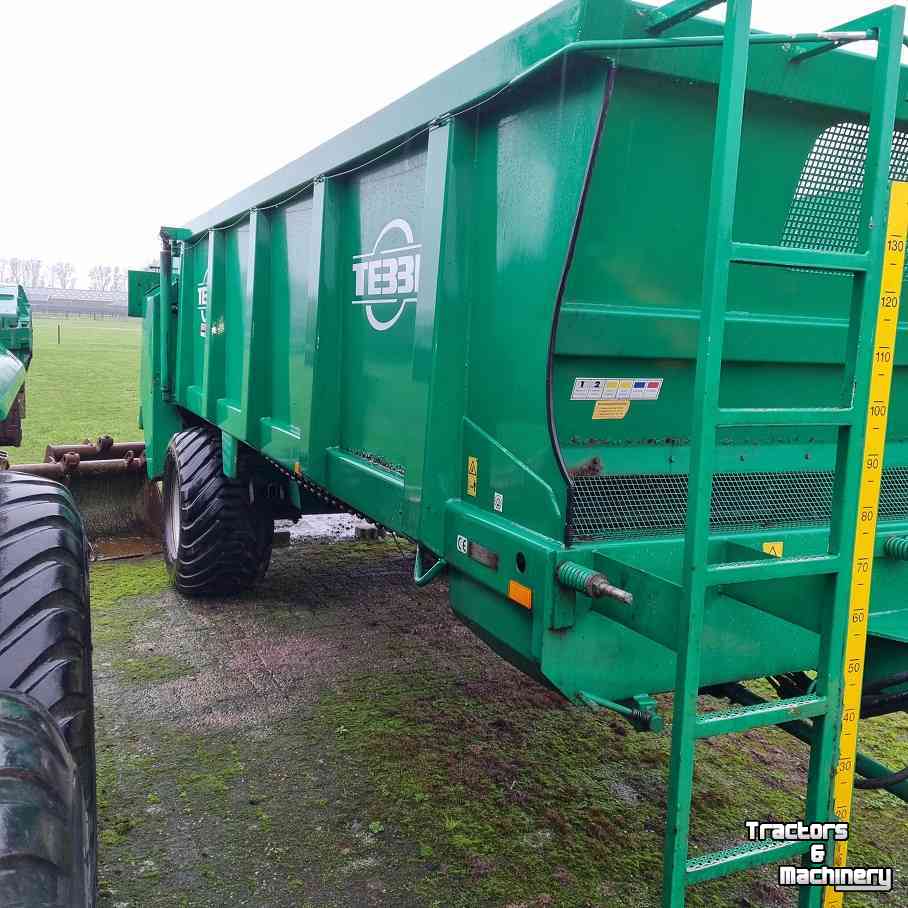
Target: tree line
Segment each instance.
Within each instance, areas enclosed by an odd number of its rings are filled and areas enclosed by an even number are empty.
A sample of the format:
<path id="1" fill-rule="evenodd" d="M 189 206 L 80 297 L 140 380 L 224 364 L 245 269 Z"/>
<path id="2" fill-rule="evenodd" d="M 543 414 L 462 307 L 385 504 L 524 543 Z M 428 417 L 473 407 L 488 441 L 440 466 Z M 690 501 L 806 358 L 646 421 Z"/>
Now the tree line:
<path id="1" fill-rule="evenodd" d="M 11 257 L 0 259 L 0 283 L 22 284 L 27 287 L 69 289 L 75 289 L 78 275 L 76 267 L 70 262 L 59 261 L 46 264 L 42 259 Z M 87 289 L 98 291 L 124 291 L 127 286 L 127 269 L 119 266 L 95 265 L 88 272 L 89 285 Z"/>

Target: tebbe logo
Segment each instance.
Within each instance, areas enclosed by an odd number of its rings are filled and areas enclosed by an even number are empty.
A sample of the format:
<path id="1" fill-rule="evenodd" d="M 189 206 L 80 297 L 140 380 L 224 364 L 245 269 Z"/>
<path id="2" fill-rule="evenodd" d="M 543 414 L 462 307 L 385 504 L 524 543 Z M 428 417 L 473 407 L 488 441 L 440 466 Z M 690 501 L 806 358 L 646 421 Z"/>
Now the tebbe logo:
<path id="1" fill-rule="evenodd" d="M 207 284 L 202 284 L 197 287 L 198 300 L 197 307 L 199 312 L 200 322 L 200 336 L 204 338 L 207 334 L 208 310 L 208 291 Z"/>
<path id="2" fill-rule="evenodd" d="M 380 232 L 371 252 L 362 253 L 353 257 L 352 270 L 355 276 L 355 298 L 351 301 L 355 305 L 363 305 L 369 325 L 376 331 L 386 331 L 395 325 L 402 315 L 408 303 L 415 303 L 418 297 L 421 259 L 421 244 L 414 243 L 414 235 L 410 225 L 406 220 L 398 218 L 387 223 Z M 380 312 L 388 312 L 393 305 L 397 307 L 392 316 L 383 320 L 376 314 L 375 307 Z"/>

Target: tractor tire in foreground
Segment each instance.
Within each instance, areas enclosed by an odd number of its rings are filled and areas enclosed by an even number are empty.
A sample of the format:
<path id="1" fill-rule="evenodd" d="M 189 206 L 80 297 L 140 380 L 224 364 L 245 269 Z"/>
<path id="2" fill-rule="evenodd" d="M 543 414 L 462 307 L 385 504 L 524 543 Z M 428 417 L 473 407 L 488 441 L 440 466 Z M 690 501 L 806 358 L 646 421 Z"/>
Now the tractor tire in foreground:
<path id="1" fill-rule="evenodd" d="M 0 473 L 0 904 L 7 908 L 66 908 L 95 905 L 97 845 L 96 776 L 87 549 L 81 519 L 66 488 L 48 479 L 5 471 Z"/>
<path id="2" fill-rule="evenodd" d="M 174 435 L 168 449 L 164 479 L 163 551 L 172 582 L 179 591 L 190 596 L 225 596 L 251 588 L 264 574 L 270 562 L 273 538 L 273 521 L 270 509 L 251 500 L 248 482 L 228 478 L 223 474 L 220 435 L 206 427 L 194 427 Z"/>

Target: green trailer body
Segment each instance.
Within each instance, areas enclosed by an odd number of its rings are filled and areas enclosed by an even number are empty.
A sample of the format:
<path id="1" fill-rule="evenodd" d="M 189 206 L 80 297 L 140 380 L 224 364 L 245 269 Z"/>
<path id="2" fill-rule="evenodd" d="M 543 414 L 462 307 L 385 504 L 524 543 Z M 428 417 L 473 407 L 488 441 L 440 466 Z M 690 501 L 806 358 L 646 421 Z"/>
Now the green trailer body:
<path id="1" fill-rule="evenodd" d="M 842 637 L 823 637 L 831 605 L 842 611 L 854 540 L 858 464 L 842 438 L 863 442 L 863 424 L 835 419 L 866 400 L 869 350 L 853 288 L 879 282 L 883 247 L 867 224 L 885 222 L 889 180 L 908 180 L 908 74 L 898 67 L 904 11 L 893 7 L 846 30 L 879 40 L 880 61 L 832 48 L 816 36 L 748 36 L 750 3 L 739 0 L 727 27 L 687 15 L 717 3 L 673 2 L 676 19 L 659 21 L 648 6 L 624 0 L 569 0 L 335 139 L 179 229 L 163 230 L 162 271 L 130 273 L 129 314 L 145 319 L 140 404 L 150 478 L 162 477 L 170 438 L 189 425 L 208 425 L 221 432 L 225 475 L 253 471 L 275 486 L 291 514 L 347 507 L 419 543 L 418 582 L 433 579 L 426 552 L 446 568 L 453 610 L 504 657 L 578 703 L 605 704 L 655 728 L 651 695 L 694 683 L 693 690 L 813 670 L 842 661 Z M 908 670 L 908 565 L 896 540 L 908 530 L 908 346 L 897 349 L 875 547 L 865 682 L 872 687 Z M 692 602 L 691 551 L 706 565 L 778 565 L 772 576 L 740 569 Z M 695 869 L 667 865 L 669 904 L 681 904 L 684 884 L 754 864 L 746 855 Z M 786 716 L 813 719 L 825 769 L 834 764 L 835 743 L 815 702 Z M 736 257 L 713 271 L 710 246 L 732 211 Z M 750 50 L 740 160 L 735 160 L 735 90 L 743 91 L 740 56 Z M 712 406 L 745 415 L 726 429 L 709 421 Z M 730 284 L 718 311 L 705 302 L 718 284 L 725 266 Z M 673 773 L 673 805 L 687 769 L 678 750 Z M 893 136 L 890 174 L 872 169 L 887 146 Z M 831 794 L 821 789 L 810 810 L 825 817 Z M 724 326 L 724 350 L 710 347 L 715 324 Z M 590 596 L 603 574 L 618 591 Z M 841 681 L 829 676 L 828 700 L 841 699 Z M 696 674 L 686 673 L 694 639 L 700 660 Z M 702 442 L 712 430 L 717 444 L 705 460 Z M 669 835 L 687 833 L 683 810 Z"/>
<path id="2" fill-rule="evenodd" d="M 21 439 L 21 420 L 24 413 L 26 372 L 31 360 L 33 347 L 33 336 L 30 306 L 24 290 L 20 285 L 0 285 L 0 444 L 18 445 Z"/>

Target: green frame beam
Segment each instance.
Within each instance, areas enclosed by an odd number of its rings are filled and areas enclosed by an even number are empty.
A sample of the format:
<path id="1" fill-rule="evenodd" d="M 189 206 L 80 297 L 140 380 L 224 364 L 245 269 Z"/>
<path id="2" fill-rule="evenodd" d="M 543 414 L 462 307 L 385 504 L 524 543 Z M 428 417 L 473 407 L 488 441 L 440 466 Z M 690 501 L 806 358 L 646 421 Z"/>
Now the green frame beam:
<path id="1" fill-rule="evenodd" d="M 727 0 L 674 0 L 664 6 L 652 11 L 647 18 L 647 30 L 653 33 L 658 34 L 670 28 L 724 3 Z"/>

